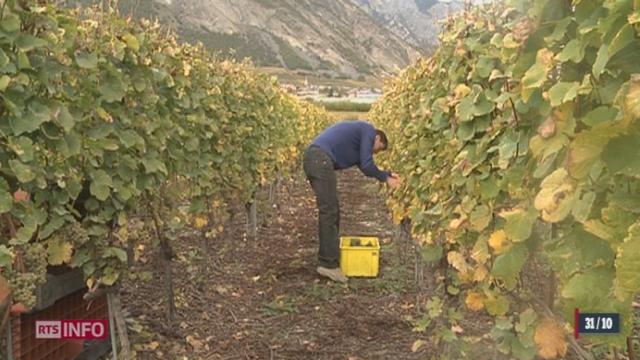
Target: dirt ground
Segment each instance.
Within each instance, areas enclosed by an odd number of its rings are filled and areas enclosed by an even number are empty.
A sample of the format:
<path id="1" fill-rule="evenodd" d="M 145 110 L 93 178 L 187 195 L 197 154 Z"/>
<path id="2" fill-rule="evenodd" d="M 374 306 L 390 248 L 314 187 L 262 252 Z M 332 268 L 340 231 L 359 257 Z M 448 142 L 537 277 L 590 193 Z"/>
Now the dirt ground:
<path id="1" fill-rule="evenodd" d="M 441 359 L 446 346 L 433 344 L 429 337 L 444 324 L 432 325 L 421 332 L 414 331 L 415 324 L 407 318 L 417 316 L 413 253 L 398 245 L 398 229 L 391 221 L 383 200 L 377 194 L 377 181 L 363 177 L 356 169 L 339 173 L 339 193 L 341 208 L 341 234 L 374 235 L 382 239 L 381 275 L 374 279 L 350 279 L 349 285 L 335 284 L 320 277 L 315 273 L 317 246 L 317 212 L 312 191 L 302 178 L 277 188 L 274 206 L 262 205 L 260 213 L 261 225 L 256 239 L 247 238 L 244 214 L 237 215 L 219 238 L 209 242 L 208 249 L 203 248 L 203 240 L 195 236 L 186 236 L 174 244 L 178 257 L 173 265 L 178 319 L 170 326 L 165 319 L 166 299 L 163 286 L 161 264 L 157 255 L 149 254 L 147 262 L 136 264 L 135 271 L 138 279 L 127 281 L 123 289 L 123 303 L 130 322 L 130 335 L 139 359 Z M 492 325 L 491 319 L 478 314 L 463 315 L 458 324 L 457 333 L 476 345 L 464 358 L 475 359 L 503 359 L 489 344 L 488 333 Z M 416 340 L 425 340 L 424 346 L 411 350 Z M 425 282 L 429 282 L 431 274 L 425 274 Z M 421 297 L 426 301 L 432 294 Z M 150 278 L 143 281 L 146 273 Z"/>

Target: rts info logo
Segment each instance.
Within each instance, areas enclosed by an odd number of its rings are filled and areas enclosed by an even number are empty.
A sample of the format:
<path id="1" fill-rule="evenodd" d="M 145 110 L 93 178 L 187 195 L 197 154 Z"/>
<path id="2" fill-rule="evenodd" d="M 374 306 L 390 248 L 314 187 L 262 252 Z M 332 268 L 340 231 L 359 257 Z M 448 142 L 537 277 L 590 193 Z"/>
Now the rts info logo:
<path id="1" fill-rule="evenodd" d="M 85 339 L 89 340 L 100 339 L 106 339 L 108 336 L 108 324 L 107 320 L 60 320 L 56 321 L 36 321 L 36 339 Z"/>

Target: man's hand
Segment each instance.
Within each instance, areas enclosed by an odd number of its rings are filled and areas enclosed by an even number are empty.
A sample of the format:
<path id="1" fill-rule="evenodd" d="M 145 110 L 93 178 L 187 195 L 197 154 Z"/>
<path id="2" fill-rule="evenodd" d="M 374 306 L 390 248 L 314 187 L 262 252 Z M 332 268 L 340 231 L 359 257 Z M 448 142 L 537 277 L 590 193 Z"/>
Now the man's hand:
<path id="1" fill-rule="evenodd" d="M 388 177 L 386 181 L 387 185 L 391 188 L 397 188 L 400 184 L 400 180 L 399 176 L 395 173 L 392 172 L 390 176 Z"/>

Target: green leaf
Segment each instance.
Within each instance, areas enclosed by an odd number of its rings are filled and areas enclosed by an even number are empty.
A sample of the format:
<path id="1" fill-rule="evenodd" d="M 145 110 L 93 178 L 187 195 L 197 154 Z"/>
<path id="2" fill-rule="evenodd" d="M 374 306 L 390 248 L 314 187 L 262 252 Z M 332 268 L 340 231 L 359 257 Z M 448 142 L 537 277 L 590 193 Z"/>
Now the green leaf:
<path id="1" fill-rule="evenodd" d="M 16 233 L 16 237 L 10 241 L 10 244 L 14 245 L 18 245 L 22 246 L 28 244 L 36 230 L 35 226 L 22 226 Z"/>
<path id="2" fill-rule="evenodd" d="M 614 284 L 615 288 L 615 294 L 618 299 L 625 302 L 631 300 L 640 290 L 640 272 L 637 270 L 640 269 L 640 223 L 636 223 L 629 228 L 629 234 L 625 239 L 623 243 L 618 249 L 615 262 L 616 270 L 616 276 Z"/>
<path id="3" fill-rule="evenodd" d="M 104 269 L 104 274 L 103 272 L 102 276 L 99 281 L 103 284 L 107 286 L 112 286 L 118 279 L 121 273 L 117 271 L 111 267 L 108 267 Z"/>
<path id="4" fill-rule="evenodd" d="M 119 248 L 114 247 L 110 247 L 106 249 L 105 249 L 103 254 L 103 258 L 114 257 L 118 258 L 120 262 L 126 263 L 127 261 L 127 253 L 123 250 Z"/>
<path id="5" fill-rule="evenodd" d="M 610 293 L 612 288 L 614 277 L 614 273 L 612 269 L 606 268 L 594 268 L 578 274 L 570 278 L 561 291 L 561 296 L 566 299 L 571 300 L 578 308 L 585 309 L 597 309 L 604 312 L 610 304 Z"/>
<path id="6" fill-rule="evenodd" d="M 36 48 L 44 46 L 47 44 L 47 41 L 28 34 L 22 33 L 16 38 L 15 43 L 18 48 L 24 51 L 29 51 Z"/>
<path id="7" fill-rule="evenodd" d="M 89 252 L 86 248 L 82 248 L 80 249 L 76 249 L 69 264 L 72 268 L 76 268 L 81 267 L 86 264 L 90 262 L 92 259 L 90 255 L 89 256 Z M 91 272 L 87 273 L 91 274 L 92 270 Z"/>
<path id="8" fill-rule="evenodd" d="M 470 215 L 470 221 L 472 229 L 478 232 L 480 232 L 487 228 L 492 219 L 492 215 L 489 207 L 485 205 L 480 205 L 473 210 Z"/>
<path id="9" fill-rule="evenodd" d="M 524 102 L 528 101 L 533 92 L 538 89 L 543 85 L 546 80 L 547 76 L 547 71 L 543 65 L 537 62 L 525 73 L 525 74 L 522 80 L 523 87 L 521 95 Z"/>
<path id="10" fill-rule="evenodd" d="M 56 231 L 60 229 L 65 223 L 66 222 L 64 217 L 58 216 L 59 217 L 55 217 L 48 222 L 42 229 L 38 234 L 38 238 L 41 239 L 45 239 L 47 238 Z"/>
<path id="11" fill-rule="evenodd" d="M 11 81 L 11 79 L 10 77 L 6 75 L 2 75 L 1 77 L 0 75 L 0 92 L 2 92 L 6 91 L 6 90 L 9 85 Z"/>
<path id="12" fill-rule="evenodd" d="M 602 158 L 609 170 L 612 174 L 619 173 L 629 174 L 631 176 L 637 176 L 640 172 L 640 137 L 637 135 L 630 135 L 628 136 L 623 136 L 612 139 L 606 146 L 602 154 Z"/>
<path id="13" fill-rule="evenodd" d="M 602 74 L 607 63 L 609 59 L 608 50 L 608 44 L 603 44 L 598 51 L 596 59 L 593 66 L 592 72 L 596 80 L 599 80 L 600 75 Z"/>
<path id="14" fill-rule="evenodd" d="M 5 50 L 0 49 L 0 68 L 4 68 L 6 66 L 10 63 L 10 59 L 9 58 L 4 51 Z"/>
<path id="15" fill-rule="evenodd" d="M 12 126 L 15 135 L 19 135 L 32 132 L 39 128 L 41 124 L 50 120 L 52 116 L 50 109 L 43 104 L 37 101 L 32 101 L 28 106 L 25 116 L 12 119 Z"/>
<path id="16" fill-rule="evenodd" d="M 10 167 L 16 176 L 17 179 L 22 183 L 28 183 L 35 179 L 36 175 L 31 166 L 24 164 L 18 160 L 9 160 Z"/>
<path id="17" fill-rule="evenodd" d="M 619 129 L 608 123 L 604 123 L 593 127 L 591 129 L 580 132 L 575 138 L 570 145 L 568 164 L 568 169 L 572 177 L 576 179 L 581 179 L 587 176 L 594 165 L 602 153 L 609 140 L 619 132 Z"/>
<path id="18" fill-rule="evenodd" d="M 90 186 L 90 190 L 91 194 L 101 201 L 105 201 L 109 197 L 110 193 L 110 189 L 113 185 L 111 177 L 103 170 L 97 170 L 92 176 L 92 181 Z"/>
<path id="19" fill-rule="evenodd" d="M 77 65 L 81 68 L 88 69 L 92 69 L 96 68 L 98 63 L 98 59 L 96 55 L 93 53 L 77 53 L 75 56 L 75 60 Z"/>
<path id="20" fill-rule="evenodd" d="M 605 106 L 601 106 L 591 111 L 584 116 L 581 120 L 582 122 L 591 127 L 598 125 L 605 122 L 612 122 L 617 116 L 619 112 L 616 108 Z"/>
<path id="21" fill-rule="evenodd" d="M 79 136 L 74 133 L 70 133 L 66 135 L 64 139 L 68 148 L 69 153 L 68 156 L 72 156 L 77 155 L 80 153 L 82 146 L 81 140 Z"/>
<path id="22" fill-rule="evenodd" d="M 123 145 L 128 148 L 133 146 L 137 144 L 142 141 L 143 141 L 141 138 L 135 131 L 131 130 L 127 130 L 119 133 L 119 137 Z"/>
<path id="23" fill-rule="evenodd" d="M 160 172 L 166 175 L 168 174 L 167 170 L 165 165 L 161 160 L 153 158 L 145 158 L 142 162 L 145 168 L 146 173 L 153 173 Z"/>
<path id="24" fill-rule="evenodd" d="M 512 211 L 506 211 L 499 214 L 506 220 L 504 230 L 508 238 L 513 242 L 521 242 L 527 240 L 531 235 L 534 224 L 538 216 L 538 212 L 534 209 L 531 208 L 527 210 L 523 209 L 516 209 Z"/>
<path id="25" fill-rule="evenodd" d="M 519 322 L 515 326 L 515 330 L 520 333 L 523 333 L 530 329 L 535 324 L 538 317 L 536 313 L 533 309 L 529 308 L 520 313 L 519 318 Z"/>
<path id="26" fill-rule="evenodd" d="M 7 182 L 4 178 L 0 177 L 0 214 L 5 213 L 11 210 L 13 206 L 13 198 L 9 186 Z"/>
<path id="27" fill-rule="evenodd" d="M 490 113 L 494 109 L 495 105 L 492 101 L 487 100 L 486 96 L 485 95 L 481 93 L 478 97 L 474 104 L 473 109 L 473 115 L 477 117 L 485 115 Z"/>
<path id="28" fill-rule="evenodd" d="M 469 121 L 473 119 L 474 106 L 474 102 L 472 96 L 468 96 L 463 98 L 457 106 L 456 104 L 456 113 L 459 117 L 460 121 L 465 122 Z"/>
<path id="29" fill-rule="evenodd" d="M 14 141 L 16 142 L 10 145 L 12 149 L 20 159 L 20 160 L 24 162 L 28 162 L 32 161 L 34 157 L 33 150 L 33 144 L 30 138 L 21 136 Z"/>
<path id="30" fill-rule="evenodd" d="M 114 76 L 109 76 L 98 88 L 105 101 L 110 102 L 117 102 L 121 101 L 124 96 L 124 89 L 121 80 Z"/>
<path id="31" fill-rule="evenodd" d="M 15 255 L 14 255 L 12 251 L 3 244 L 4 245 L 0 245 L 0 269 L 3 269 L 5 273 L 11 270 L 12 269 L 13 259 Z"/>
<path id="32" fill-rule="evenodd" d="M 557 57 L 558 60 L 562 62 L 571 61 L 575 63 L 581 62 L 584 57 L 584 46 L 579 39 L 571 39 L 565 46 L 563 50 Z"/>
<path id="33" fill-rule="evenodd" d="M 573 22 L 573 19 L 569 17 L 566 17 L 559 21 L 558 21 L 556 25 L 552 34 L 544 38 L 545 42 L 552 44 L 561 40 L 566 36 L 568 26 Z"/>
<path id="34" fill-rule="evenodd" d="M 17 63 L 18 69 L 22 70 L 27 69 L 32 69 L 31 63 L 29 58 L 25 52 L 19 52 L 17 55 Z"/>
<path id="35" fill-rule="evenodd" d="M 552 107 L 556 107 L 564 103 L 571 101 L 576 98 L 578 90 L 580 84 L 577 82 L 557 82 L 549 91 L 549 95 Z"/>
<path id="36" fill-rule="evenodd" d="M 611 58 L 617 53 L 633 42 L 635 38 L 635 32 L 633 26 L 628 23 L 622 27 L 618 33 L 614 38 L 608 48 L 608 57 Z"/>
<path id="37" fill-rule="evenodd" d="M 428 245 L 424 246 L 421 250 L 423 261 L 427 262 L 427 263 L 439 261 L 442 258 L 443 254 L 443 249 L 441 245 Z"/>
<path id="38" fill-rule="evenodd" d="M 591 212 L 592 207 L 594 202 L 596 198 L 596 194 L 593 192 L 586 192 L 588 193 L 582 194 L 581 198 L 577 199 L 572 210 L 572 214 L 575 219 L 580 222 L 583 222 L 587 220 Z"/>
<path id="39" fill-rule="evenodd" d="M 5 14 L 3 18 L 0 22 L 0 28 L 6 32 L 8 33 L 12 33 L 16 32 L 20 30 L 21 22 L 19 16 L 18 16 L 14 14 Z"/>
<path id="40" fill-rule="evenodd" d="M 65 131 L 68 132 L 72 129 L 75 123 L 74 119 L 70 113 L 67 107 L 63 105 L 61 105 L 58 112 L 57 119 L 60 123 Z"/>
<path id="41" fill-rule="evenodd" d="M 526 259 L 526 246 L 521 243 L 517 243 L 509 248 L 508 250 L 496 258 L 493 264 L 491 272 L 494 277 L 504 280 L 506 284 L 507 288 L 513 288 Z"/>
<path id="42" fill-rule="evenodd" d="M 495 316 L 502 316 L 506 314 L 509 310 L 510 304 L 507 298 L 501 295 L 491 296 L 484 300 L 485 307 L 490 315 Z"/>
<path id="43" fill-rule="evenodd" d="M 500 193 L 500 189 L 497 185 L 495 179 L 492 177 L 487 178 L 487 179 L 480 182 L 480 192 L 482 200 L 487 200 L 495 198 Z"/>
<path id="44" fill-rule="evenodd" d="M 480 56 L 480 57 L 476 66 L 476 71 L 478 75 L 482 78 L 488 78 L 495 66 L 493 57 L 484 56 Z"/>

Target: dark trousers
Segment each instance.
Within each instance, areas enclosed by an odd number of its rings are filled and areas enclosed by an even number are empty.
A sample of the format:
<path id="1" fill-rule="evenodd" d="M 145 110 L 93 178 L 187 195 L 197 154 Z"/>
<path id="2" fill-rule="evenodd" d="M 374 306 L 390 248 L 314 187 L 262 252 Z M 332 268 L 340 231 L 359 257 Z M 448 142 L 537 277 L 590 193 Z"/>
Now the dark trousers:
<path id="1" fill-rule="evenodd" d="M 304 152 L 303 165 L 305 173 L 316 195 L 316 201 L 319 212 L 319 251 L 318 258 L 320 267 L 335 268 L 339 266 L 339 225 L 340 213 L 337 192 L 337 183 L 336 174 L 333 165 L 333 161 L 330 156 L 317 146 L 312 145 Z"/>

